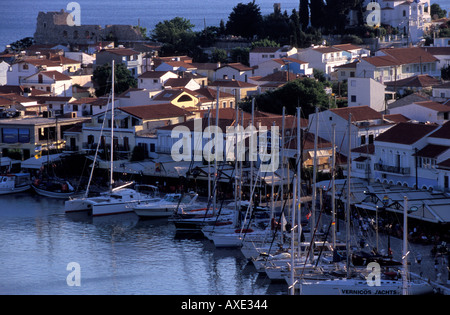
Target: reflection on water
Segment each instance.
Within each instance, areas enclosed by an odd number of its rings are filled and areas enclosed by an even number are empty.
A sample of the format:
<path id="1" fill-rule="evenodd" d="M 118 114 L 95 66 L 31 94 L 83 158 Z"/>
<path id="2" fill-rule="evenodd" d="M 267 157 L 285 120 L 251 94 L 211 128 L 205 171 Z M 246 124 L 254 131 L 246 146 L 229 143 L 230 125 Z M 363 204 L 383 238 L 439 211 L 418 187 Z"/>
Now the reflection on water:
<path id="1" fill-rule="evenodd" d="M 174 226 L 165 219 L 140 221 L 134 213 L 93 218 L 84 213 L 65 214 L 63 208 L 64 202 L 25 193 L 15 195 L 1 196 L 0 219 L 0 263 L 2 267 L 0 275 L 0 294 L 169 294 L 195 294 L 199 295 L 228 294 L 282 294 L 286 292 L 285 286 L 270 285 L 269 281 L 257 273 L 252 265 L 247 262 L 237 249 L 216 249 L 211 242 L 198 235 L 176 233 Z M 81 286 L 68 286 L 66 280 L 70 272 L 66 268 L 71 261 L 80 265 Z"/>

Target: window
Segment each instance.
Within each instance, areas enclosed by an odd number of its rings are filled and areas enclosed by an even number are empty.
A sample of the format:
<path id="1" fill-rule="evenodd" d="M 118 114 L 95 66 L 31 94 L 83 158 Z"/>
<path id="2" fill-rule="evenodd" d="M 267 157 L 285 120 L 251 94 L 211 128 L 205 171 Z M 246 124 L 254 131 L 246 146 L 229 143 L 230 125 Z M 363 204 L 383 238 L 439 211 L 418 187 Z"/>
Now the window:
<path id="1" fill-rule="evenodd" d="M 356 87 L 356 80 L 351 80 L 351 85 L 352 87 Z"/>
<path id="2" fill-rule="evenodd" d="M 351 95 L 351 102 L 356 102 L 356 95 Z"/>
<path id="3" fill-rule="evenodd" d="M 5 143 L 30 143 L 30 131 L 29 129 L 19 128 L 3 128 L 2 131 L 2 142 Z"/>

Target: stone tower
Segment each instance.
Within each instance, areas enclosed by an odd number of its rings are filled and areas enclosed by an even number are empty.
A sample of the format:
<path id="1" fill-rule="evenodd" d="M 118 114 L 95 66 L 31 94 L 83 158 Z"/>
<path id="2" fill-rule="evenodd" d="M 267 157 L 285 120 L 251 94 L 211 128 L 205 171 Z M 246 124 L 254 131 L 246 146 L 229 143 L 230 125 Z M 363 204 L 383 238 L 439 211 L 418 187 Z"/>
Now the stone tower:
<path id="1" fill-rule="evenodd" d="M 99 25 L 88 25 L 72 26 L 67 23 L 69 13 L 62 10 L 58 12 L 39 12 L 37 19 L 37 23 L 34 38 L 37 44 L 55 44 L 74 45 L 93 44 L 100 41 L 111 40 L 115 40 L 119 42 L 129 42 L 144 41 L 142 34 L 131 25 L 109 25 L 103 28 Z"/>

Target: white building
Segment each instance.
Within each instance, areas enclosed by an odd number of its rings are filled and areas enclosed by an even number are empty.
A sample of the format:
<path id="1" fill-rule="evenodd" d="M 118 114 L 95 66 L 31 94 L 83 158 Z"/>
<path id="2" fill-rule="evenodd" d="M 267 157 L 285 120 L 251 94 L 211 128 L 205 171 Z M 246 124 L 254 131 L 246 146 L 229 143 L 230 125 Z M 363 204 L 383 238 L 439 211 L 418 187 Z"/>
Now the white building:
<path id="1" fill-rule="evenodd" d="M 137 79 L 138 81 L 138 89 L 145 89 L 151 91 L 158 91 L 162 90 L 165 83 L 168 79 L 173 78 L 178 78 L 178 75 L 176 73 L 169 71 L 147 71 L 139 76 Z"/>
<path id="2" fill-rule="evenodd" d="M 332 47 L 320 46 L 315 46 L 317 47 L 312 47 L 301 50 L 295 55 L 291 58 L 302 60 L 309 63 L 309 67 L 323 71 L 327 76 L 331 76 L 331 74 L 335 71 L 335 67 L 348 63 L 349 61 L 347 56 L 345 56 L 343 50 L 336 48 Z"/>
<path id="3" fill-rule="evenodd" d="M 267 61 L 271 59 L 277 59 L 291 56 L 297 53 L 297 48 L 288 46 L 281 47 L 256 47 L 251 50 L 249 54 L 249 63 L 250 67 L 253 67 Z"/>
<path id="4" fill-rule="evenodd" d="M 450 106 L 439 103 L 432 101 L 417 101 L 405 105 L 392 108 L 389 109 L 390 114 L 402 114 L 410 118 L 410 119 L 425 123 L 435 123 L 441 125 L 449 120 L 450 120 Z"/>
<path id="5" fill-rule="evenodd" d="M 400 123 L 378 136 L 375 140 L 375 163 L 374 176 L 375 180 L 384 183 L 395 185 L 403 185 L 409 187 L 414 187 L 416 183 L 415 169 L 416 161 L 415 155 L 417 151 L 423 149 L 427 144 L 427 137 L 439 127 L 434 125 L 407 123 Z M 427 188 L 434 185 L 435 179 L 425 183 L 425 177 L 419 187 L 426 186 Z"/>
<path id="6" fill-rule="evenodd" d="M 35 89 L 48 92 L 55 96 L 72 96 L 72 79 L 68 76 L 57 71 L 42 71 L 29 76 L 22 79 L 21 85 L 28 88 Z"/>
<path id="7" fill-rule="evenodd" d="M 7 74 L 10 67 L 10 66 L 7 62 L 3 61 L 1 62 L 0 63 L 0 85 L 6 85 L 7 83 Z"/>
<path id="8" fill-rule="evenodd" d="M 313 69 L 309 67 L 309 63 L 301 60 L 285 57 L 287 58 L 271 59 L 263 62 L 256 66 L 254 72 L 255 76 L 265 76 L 280 71 L 287 71 L 296 74 L 308 76 L 312 76 L 313 72 Z"/>
<path id="9" fill-rule="evenodd" d="M 348 157 L 348 124 L 349 114 L 351 114 L 351 124 L 350 128 L 351 142 L 351 149 L 367 144 L 373 143 L 374 139 L 380 134 L 392 127 L 394 123 L 386 123 L 383 118 L 383 115 L 368 106 L 357 106 L 350 107 L 331 109 L 318 113 L 318 121 L 319 125 L 318 130 L 318 136 L 332 143 L 332 125 L 335 124 L 335 142 L 338 152 Z M 311 114 L 309 117 L 310 132 L 315 132 L 317 119 L 315 114 Z"/>
<path id="10" fill-rule="evenodd" d="M 42 58 L 31 58 L 22 60 L 12 64 L 9 69 L 7 73 L 7 85 L 21 85 L 23 79 L 28 77 L 42 70 L 49 71 L 54 71 L 63 72 L 63 67 L 60 63 L 46 59 Z"/>
<path id="11" fill-rule="evenodd" d="M 348 83 L 348 107 L 367 105 L 371 108 L 378 112 L 386 110 L 386 100 L 385 98 L 386 86 L 371 78 L 349 78 Z"/>
<path id="12" fill-rule="evenodd" d="M 376 56 L 363 58 L 361 60 L 356 66 L 356 77 L 372 78 L 382 83 L 385 82 L 398 80 L 418 75 L 423 75 L 427 74 L 433 77 L 440 77 L 440 71 L 438 68 L 438 59 L 428 52 L 421 48 L 417 47 L 409 47 L 405 48 L 400 48 L 382 49 L 376 52 Z"/>
<path id="13" fill-rule="evenodd" d="M 430 28 L 431 24 L 431 20 L 430 9 L 431 9 L 430 0 L 376 0 L 378 1 L 365 0 L 362 7 L 366 8 L 369 3 L 377 2 L 379 5 L 381 10 L 380 15 L 380 23 L 394 27 L 399 29 L 401 33 L 407 35 L 410 42 L 417 43 Z M 364 18 L 366 18 L 369 13 L 373 14 L 372 10 L 367 10 Z M 358 20 L 352 19 L 351 23 L 355 24 Z M 355 17 L 357 13 L 353 12 L 351 16 Z"/>
<path id="14" fill-rule="evenodd" d="M 254 74 L 254 68 L 244 65 L 240 63 L 231 63 L 220 66 L 216 70 L 216 75 L 215 73 L 216 80 L 235 80 L 244 82 L 248 82 L 248 78 L 252 77 Z"/>

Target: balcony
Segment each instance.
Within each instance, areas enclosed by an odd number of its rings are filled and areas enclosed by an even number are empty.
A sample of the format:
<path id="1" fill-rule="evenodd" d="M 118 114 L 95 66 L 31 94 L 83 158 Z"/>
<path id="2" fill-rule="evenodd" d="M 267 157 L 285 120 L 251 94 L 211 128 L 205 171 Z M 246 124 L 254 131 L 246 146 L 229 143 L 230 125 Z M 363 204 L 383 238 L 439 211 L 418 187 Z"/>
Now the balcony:
<path id="1" fill-rule="evenodd" d="M 385 165 L 377 163 L 375 165 L 374 163 L 375 169 L 375 170 L 383 172 L 396 174 L 405 175 L 410 175 L 411 171 L 412 170 L 408 167 L 402 167 L 386 165 Z"/>

